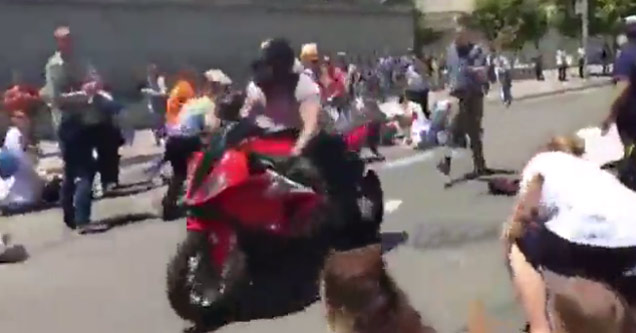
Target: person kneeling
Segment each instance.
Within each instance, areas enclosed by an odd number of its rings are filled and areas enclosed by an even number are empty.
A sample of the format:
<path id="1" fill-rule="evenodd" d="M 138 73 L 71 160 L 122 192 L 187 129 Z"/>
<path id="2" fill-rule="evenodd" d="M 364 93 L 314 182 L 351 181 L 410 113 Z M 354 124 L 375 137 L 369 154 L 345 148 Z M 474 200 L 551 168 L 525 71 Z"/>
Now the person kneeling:
<path id="1" fill-rule="evenodd" d="M 636 267 L 636 218 L 630 211 L 636 203 L 636 194 L 625 187 L 612 175 L 601 169 L 597 164 L 583 159 L 584 145 L 577 139 L 555 138 L 548 145 L 545 150 L 532 158 L 523 171 L 518 200 L 504 231 L 504 240 L 508 262 L 514 285 L 528 320 L 531 333 L 556 332 L 585 332 L 579 329 L 573 329 L 576 320 L 585 319 L 599 324 L 603 321 L 617 321 L 606 326 L 615 328 L 602 332 L 627 332 L 623 329 L 636 329 L 630 322 L 630 310 L 624 310 L 625 316 L 612 318 L 605 315 L 610 308 L 619 305 L 627 308 L 636 306 L 636 278 L 633 273 Z M 610 288 L 603 291 L 602 284 Z"/>

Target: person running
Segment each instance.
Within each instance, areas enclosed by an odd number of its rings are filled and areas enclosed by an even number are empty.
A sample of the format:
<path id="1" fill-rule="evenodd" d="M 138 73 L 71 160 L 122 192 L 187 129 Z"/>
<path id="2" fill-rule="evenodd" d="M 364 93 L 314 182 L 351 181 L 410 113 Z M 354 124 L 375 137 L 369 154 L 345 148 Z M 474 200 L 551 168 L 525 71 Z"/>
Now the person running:
<path id="1" fill-rule="evenodd" d="M 625 147 L 631 146 L 636 140 L 636 85 L 634 84 L 636 81 L 636 16 L 630 16 L 625 19 L 626 29 L 625 33 L 627 41 L 622 47 L 614 65 L 614 79 L 616 83 L 615 92 L 615 96 L 610 108 L 610 112 L 601 125 L 606 132 L 612 124 L 616 123 L 621 139 Z"/>
<path id="2" fill-rule="evenodd" d="M 450 94 L 458 100 L 459 110 L 453 121 L 451 138 L 447 142 L 448 148 L 454 145 L 466 146 L 466 135 L 470 140 L 470 146 L 472 153 L 474 170 L 472 176 L 476 177 L 490 173 L 483 155 L 483 133 L 482 122 L 484 106 L 484 84 L 487 79 L 485 54 L 477 43 L 477 39 L 473 24 L 468 16 L 462 16 L 457 19 L 457 34 L 455 40 L 449 47 L 447 57 L 447 68 L 449 72 L 450 86 Z M 448 149 L 445 155 L 438 165 L 438 170 L 448 177 L 451 170 L 451 150 Z"/>

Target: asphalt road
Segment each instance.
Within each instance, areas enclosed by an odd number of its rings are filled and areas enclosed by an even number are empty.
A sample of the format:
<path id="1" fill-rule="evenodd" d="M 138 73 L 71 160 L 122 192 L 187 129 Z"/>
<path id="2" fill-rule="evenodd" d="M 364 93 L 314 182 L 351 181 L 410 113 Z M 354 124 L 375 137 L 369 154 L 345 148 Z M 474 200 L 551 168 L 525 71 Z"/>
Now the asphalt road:
<path id="1" fill-rule="evenodd" d="M 169 308 L 165 295 L 165 266 L 185 232 L 183 221 L 165 223 L 142 215 L 151 212 L 161 189 L 135 195 L 98 201 L 94 210 L 96 218 L 119 217 L 125 222 L 127 214 L 140 214 L 138 222 L 120 226 L 100 235 L 78 236 L 63 229 L 60 210 L 51 210 L 20 216 L 0 218 L 0 231 L 11 233 L 15 241 L 26 246 L 31 257 L 22 264 L 0 265 L 0 331 L 10 333 L 78 332 L 177 333 L 186 326 Z M 511 333 L 521 326 L 521 318 L 509 284 L 498 239 L 500 225 L 510 210 L 512 199 L 490 196 L 483 181 L 460 182 L 446 191 L 443 187 L 443 178 L 433 169 L 438 157 L 434 151 L 417 153 L 397 148 L 387 149 L 391 161 L 374 166 L 379 169 L 391 213 L 385 218 L 384 231 L 389 237 L 405 233 L 409 236 L 385 256 L 393 276 L 425 318 L 442 333 L 461 332 L 465 326 L 470 305 L 475 302 L 483 302 L 489 315 L 503 322 L 494 332 Z M 486 157 L 492 167 L 517 170 L 550 135 L 570 132 L 599 122 L 606 110 L 611 95 L 609 88 L 591 90 L 520 102 L 507 109 L 495 104 L 488 104 L 484 121 Z M 326 332 L 321 305 L 315 304 L 304 311 L 279 318 L 233 324 L 219 331 L 225 333 L 298 333 Z M 466 154 L 461 154 L 454 165 L 453 177 L 469 171 L 470 164 Z"/>

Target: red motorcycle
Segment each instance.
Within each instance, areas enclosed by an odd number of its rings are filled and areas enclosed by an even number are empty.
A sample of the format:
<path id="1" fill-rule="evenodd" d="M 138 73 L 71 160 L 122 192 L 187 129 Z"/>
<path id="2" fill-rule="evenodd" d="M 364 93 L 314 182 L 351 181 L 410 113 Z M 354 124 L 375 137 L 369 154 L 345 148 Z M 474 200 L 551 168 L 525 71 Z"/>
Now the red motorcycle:
<path id="1" fill-rule="evenodd" d="M 285 169 L 295 142 L 291 137 L 252 137 L 225 151 L 216 162 L 209 154 L 197 153 L 190 162 L 190 178 L 186 197 L 189 213 L 187 220 L 187 236 L 168 266 L 167 279 L 167 293 L 171 306 L 179 316 L 200 326 L 209 326 L 211 321 L 218 327 L 250 313 L 251 304 L 257 300 L 275 302 L 277 298 L 298 299 L 308 281 L 316 282 L 324 258 L 335 239 L 360 238 L 352 241 L 364 241 L 362 237 L 378 237 L 383 214 L 383 195 L 379 179 L 373 171 L 366 171 L 362 163 L 360 181 L 358 185 L 358 202 L 362 218 L 356 225 L 335 228 L 328 223 L 334 211 L 321 188 L 320 182 L 296 181 L 279 171 Z M 254 295 L 271 289 L 272 281 L 289 280 L 282 290 L 258 297 Z M 313 262 L 309 270 L 299 268 Z"/>

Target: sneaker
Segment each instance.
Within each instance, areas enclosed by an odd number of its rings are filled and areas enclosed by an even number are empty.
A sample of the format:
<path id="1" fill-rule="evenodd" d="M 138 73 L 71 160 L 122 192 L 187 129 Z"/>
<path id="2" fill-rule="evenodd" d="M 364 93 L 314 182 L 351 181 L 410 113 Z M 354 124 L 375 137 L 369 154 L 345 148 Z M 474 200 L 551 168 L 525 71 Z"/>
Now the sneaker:
<path id="1" fill-rule="evenodd" d="M 77 230 L 78 234 L 83 235 L 97 233 L 101 233 L 106 231 L 110 229 L 110 228 L 111 227 L 104 223 L 90 223 L 77 227 Z"/>

